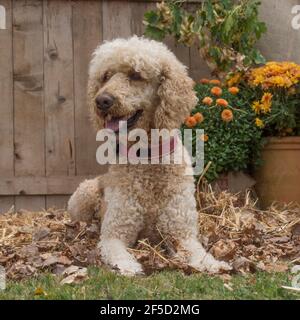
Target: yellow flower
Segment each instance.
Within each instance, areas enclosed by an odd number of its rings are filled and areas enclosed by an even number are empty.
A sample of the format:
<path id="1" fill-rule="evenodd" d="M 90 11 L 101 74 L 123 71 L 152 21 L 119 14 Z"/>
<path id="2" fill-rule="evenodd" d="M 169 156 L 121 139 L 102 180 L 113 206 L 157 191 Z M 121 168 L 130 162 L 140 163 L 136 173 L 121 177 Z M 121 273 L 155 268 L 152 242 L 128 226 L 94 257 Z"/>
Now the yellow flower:
<path id="1" fill-rule="evenodd" d="M 270 93 L 265 93 L 262 98 L 261 101 L 262 105 L 261 103 L 261 110 L 264 112 L 262 113 L 267 113 L 271 111 L 272 101 L 273 95 Z"/>
<path id="2" fill-rule="evenodd" d="M 257 114 L 259 114 L 261 111 L 261 105 L 259 101 L 255 101 L 252 106 L 253 111 Z"/>
<path id="3" fill-rule="evenodd" d="M 267 92 L 266 94 L 265 92 L 261 100 L 262 103 L 271 103 L 273 96 L 271 93 Z"/>
<path id="4" fill-rule="evenodd" d="M 283 87 L 287 85 L 288 86 L 289 84 L 287 79 L 286 79 L 282 76 L 275 76 L 271 78 L 270 79 L 270 83 L 274 85 L 274 86 Z"/>
<path id="5" fill-rule="evenodd" d="M 267 103 L 265 103 L 261 105 L 261 109 L 264 114 L 271 112 L 271 104 Z"/>
<path id="6" fill-rule="evenodd" d="M 236 73 L 227 80 L 227 85 L 228 87 L 232 87 L 238 84 L 239 83 L 240 83 L 242 75 L 240 74 L 242 73 Z"/>
<path id="7" fill-rule="evenodd" d="M 255 123 L 257 127 L 262 128 L 264 127 L 264 123 L 260 118 L 256 118 Z"/>
<path id="8" fill-rule="evenodd" d="M 292 62 L 269 62 L 262 67 L 258 68 L 252 69 L 249 76 L 249 83 L 255 86 L 261 86 L 264 90 L 272 87 L 277 87 L 284 88 L 288 89 L 300 82 L 300 66 Z"/>

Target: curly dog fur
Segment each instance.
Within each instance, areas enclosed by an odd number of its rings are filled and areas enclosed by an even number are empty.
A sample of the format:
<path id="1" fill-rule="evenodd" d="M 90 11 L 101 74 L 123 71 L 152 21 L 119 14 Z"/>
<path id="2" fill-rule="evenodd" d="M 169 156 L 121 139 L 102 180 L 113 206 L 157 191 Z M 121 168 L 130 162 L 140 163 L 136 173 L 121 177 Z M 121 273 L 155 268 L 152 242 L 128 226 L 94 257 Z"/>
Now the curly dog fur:
<path id="1" fill-rule="evenodd" d="M 103 262 L 125 275 L 133 275 L 143 273 L 142 266 L 126 249 L 134 245 L 138 239 L 148 237 L 155 242 L 158 232 L 176 239 L 178 244 L 177 258 L 185 260 L 188 253 L 188 263 L 200 271 L 216 272 L 231 268 L 224 262 L 218 261 L 210 254 L 205 251 L 198 239 L 198 213 L 196 209 L 194 178 L 184 174 L 186 169 L 192 165 L 187 161 L 183 164 L 156 165 L 146 164 L 111 165 L 103 192 L 104 201 L 102 200 L 100 183 L 98 179 L 83 182 L 70 199 L 68 208 L 73 220 L 82 220 L 89 221 L 94 214 L 102 210 L 104 214 L 101 229 L 101 235 L 99 246 Z M 188 77 L 186 68 L 164 44 L 135 36 L 129 39 L 118 39 L 100 45 L 94 53 L 89 72 L 88 101 L 92 121 L 97 130 L 105 127 L 105 117 L 97 107 L 96 99 L 105 93 L 114 96 L 115 102 L 109 110 L 109 117 L 121 117 L 131 115 L 141 109 L 143 113 L 137 121 L 136 127 L 144 129 L 149 133 L 151 129 L 177 129 L 198 102 L 193 89 L 194 82 Z M 178 152 L 176 147 L 174 153 Z"/>

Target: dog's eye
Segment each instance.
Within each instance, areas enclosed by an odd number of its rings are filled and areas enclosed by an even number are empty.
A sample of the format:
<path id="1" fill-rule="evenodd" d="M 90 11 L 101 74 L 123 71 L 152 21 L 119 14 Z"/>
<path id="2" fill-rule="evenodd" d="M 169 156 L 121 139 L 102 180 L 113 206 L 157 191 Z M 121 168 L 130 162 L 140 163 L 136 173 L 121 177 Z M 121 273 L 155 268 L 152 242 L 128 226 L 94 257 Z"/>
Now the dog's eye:
<path id="1" fill-rule="evenodd" d="M 135 71 L 131 71 L 129 74 L 129 79 L 135 81 L 143 80 L 143 79 L 140 73 Z"/>
<path id="2" fill-rule="evenodd" d="M 110 73 L 109 72 L 105 72 L 105 73 L 102 78 L 102 82 L 107 82 L 108 81 L 110 77 Z"/>

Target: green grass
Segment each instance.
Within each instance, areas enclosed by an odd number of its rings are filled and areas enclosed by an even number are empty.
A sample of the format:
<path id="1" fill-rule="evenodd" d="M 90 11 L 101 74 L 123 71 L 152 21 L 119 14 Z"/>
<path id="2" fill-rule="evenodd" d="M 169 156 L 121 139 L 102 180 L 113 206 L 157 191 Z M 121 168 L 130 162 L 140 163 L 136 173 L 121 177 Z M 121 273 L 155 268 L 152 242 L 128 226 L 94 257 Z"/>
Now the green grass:
<path id="1" fill-rule="evenodd" d="M 17 282 L 8 281 L 6 291 L 0 291 L 0 299 L 114 299 L 295 299 L 300 298 L 299 294 L 288 291 L 281 288 L 282 285 L 290 286 L 290 275 L 286 273 L 278 274 L 257 273 L 253 275 L 241 276 L 243 275 L 236 275 L 232 277 L 230 284 L 233 290 L 231 291 L 226 288 L 222 279 L 206 275 L 199 275 L 185 276 L 179 272 L 170 271 L 157 273 L 147 277 L 126 278 L 104 270 L 95 268 L 89 268 L 89 279 L 79 284 L 67 285 L 59 285 L 59 279 L 49 274 L 23 281 Z M 36 288 L 42 288 L 46 295 L 35 295 Z"/>

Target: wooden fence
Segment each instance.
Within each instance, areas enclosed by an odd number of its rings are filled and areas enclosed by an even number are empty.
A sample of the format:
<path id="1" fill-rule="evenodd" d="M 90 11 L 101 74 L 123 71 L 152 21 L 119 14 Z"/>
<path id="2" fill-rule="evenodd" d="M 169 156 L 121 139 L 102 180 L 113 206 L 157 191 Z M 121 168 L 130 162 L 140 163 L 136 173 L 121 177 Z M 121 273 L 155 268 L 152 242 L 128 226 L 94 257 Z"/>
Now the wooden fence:
<path id="1" fill-rule="evenodd" d="M 0 213 L 12 208 L 33 210 L 55 206 L 60 207 L 66 204 L 68 196 L 85 177 L 100 174 L 105 170 L 96 163 L 95 156 L 96 145 L 95 134 L 88 120 L 85 101 L 88 63 L 92 52 L 97 45 L 103 41 L 117 37 L 126 37 L 133 34 L 141 35 L 143 31 L 142 17 L 145 11 L 155 6 L 155 1 L 114 1 L 84 0 L 80 1 L 36 0 L 0 0 L 0 4 L 6 8 L 6 30 L 0 30 Z M 166 42 L 176 54 L 190 69 L 190 75 L 196 79 L 208 74 L 208 69 L 199 56 L 197 50 L 175 45 L 173 40 L 167 38 Z M 278 3 L 283 1 L 273 0 Z"/>

